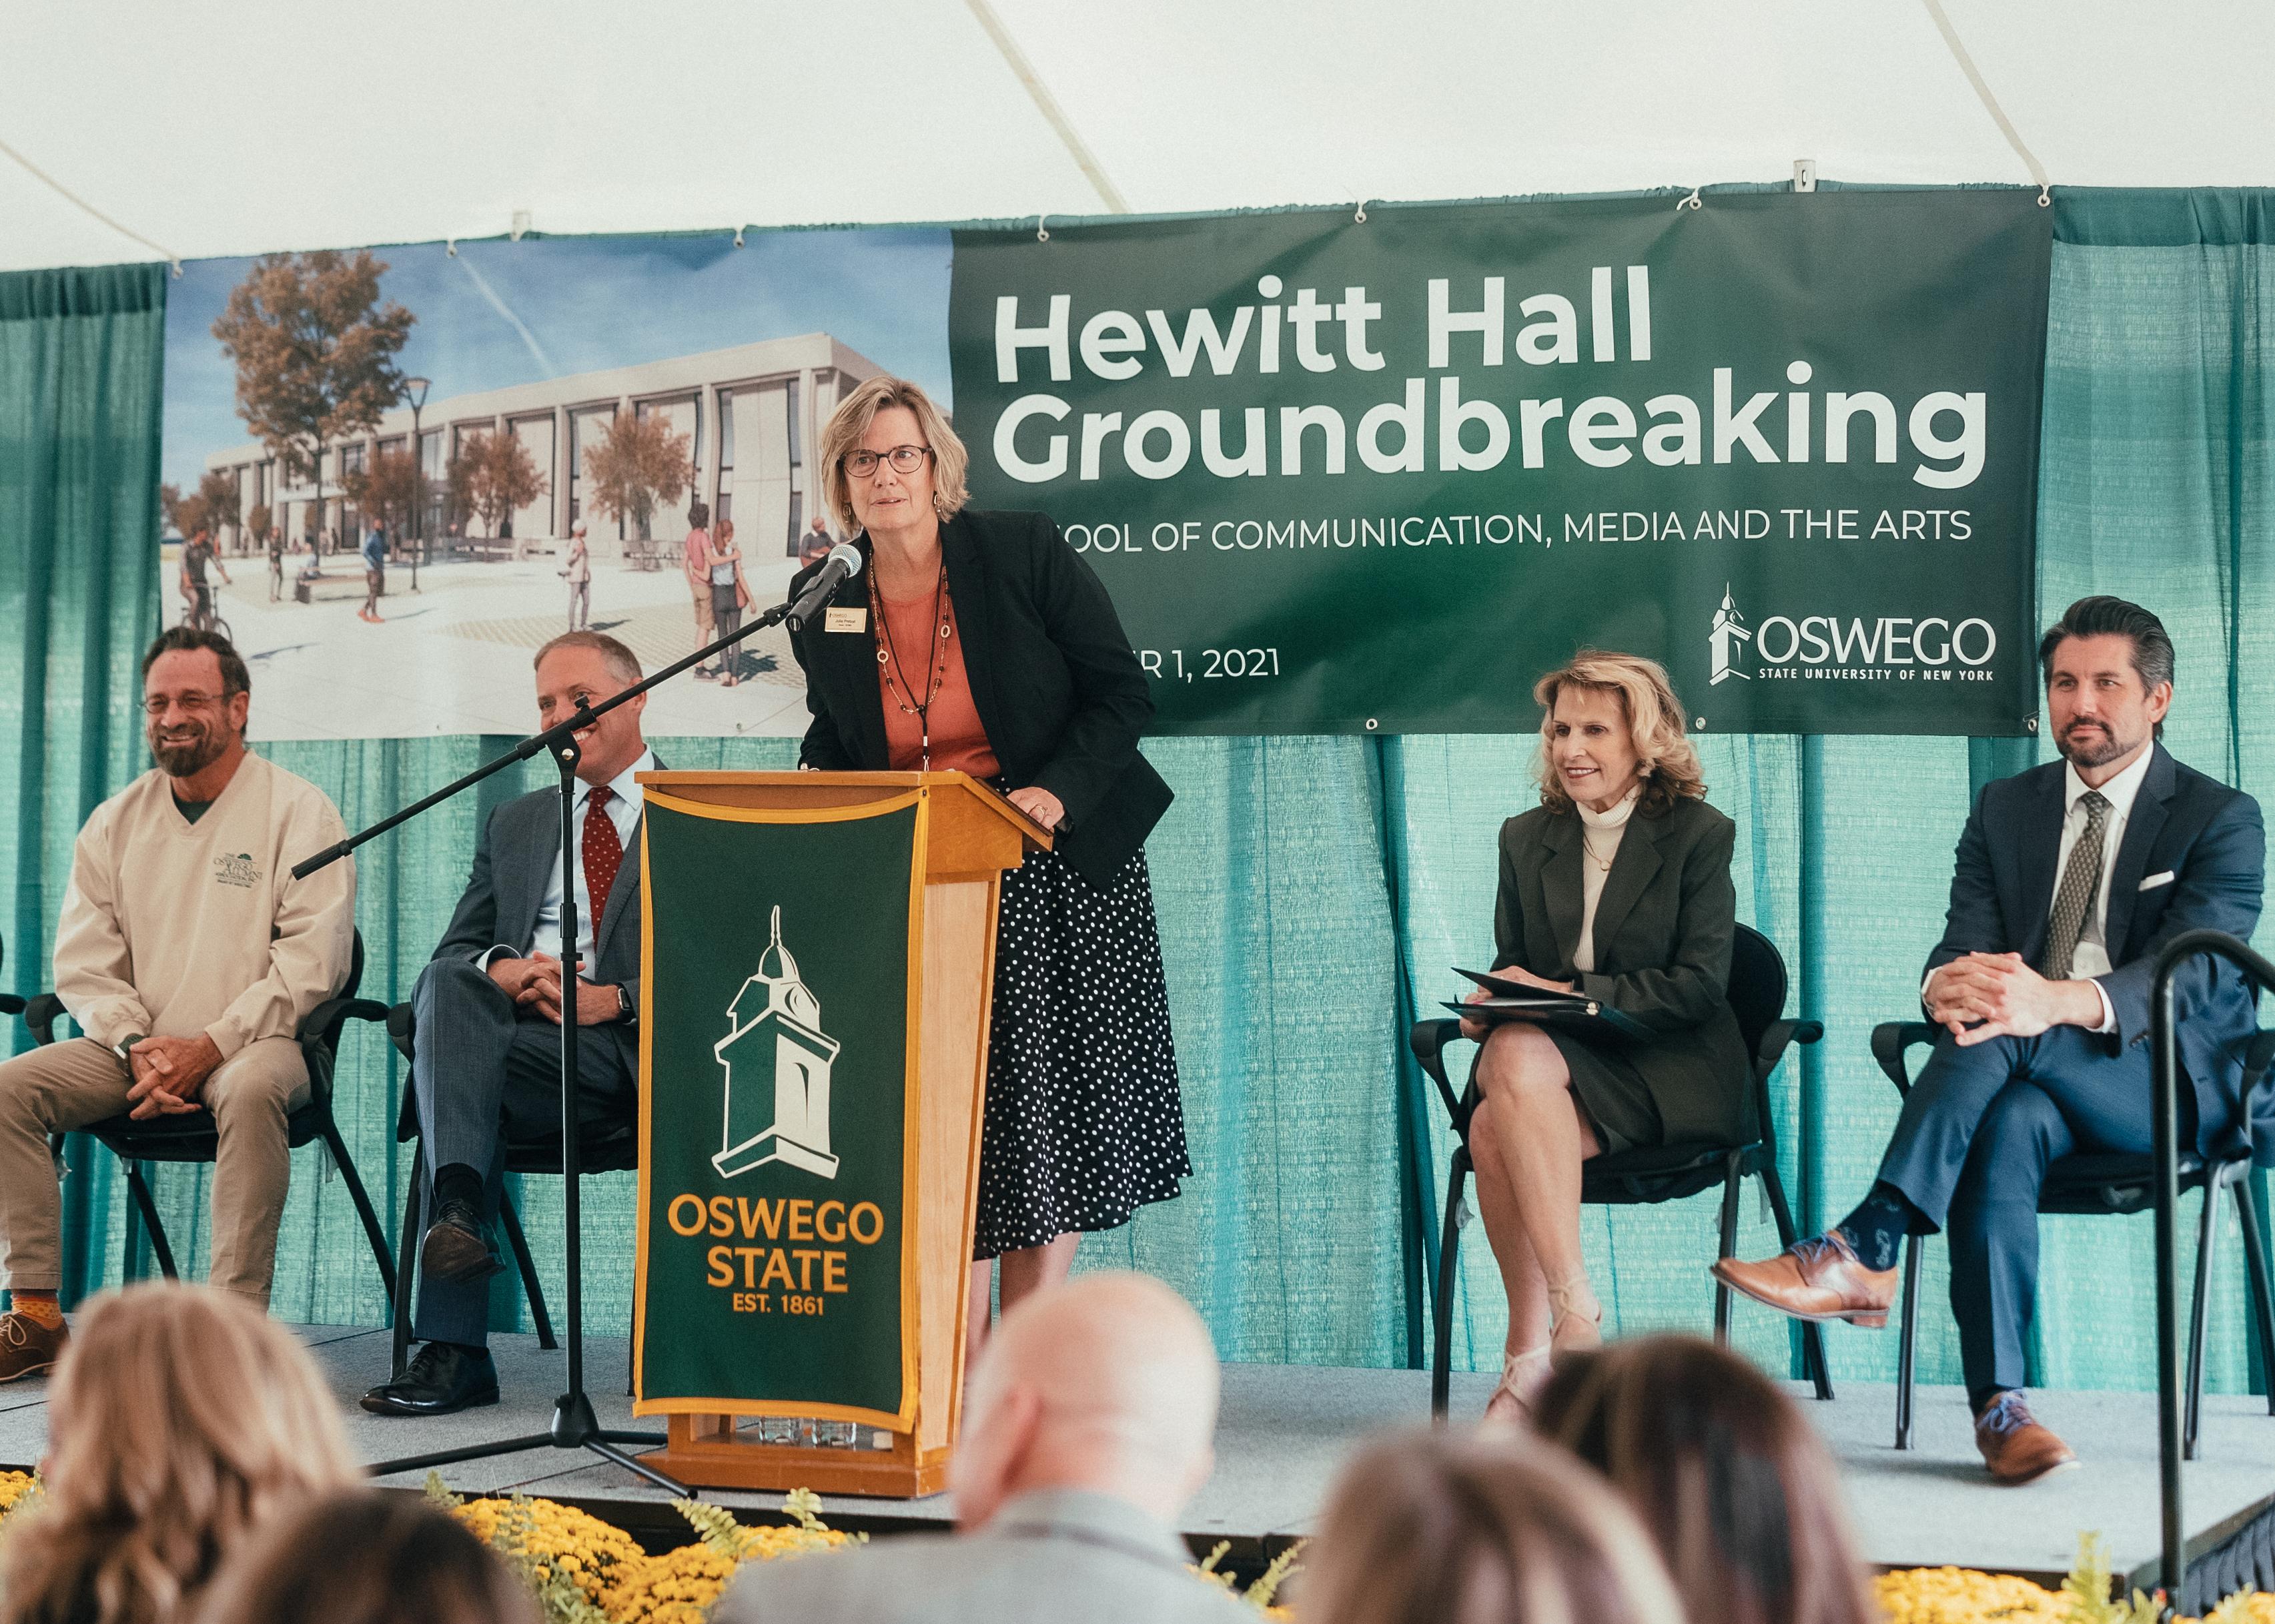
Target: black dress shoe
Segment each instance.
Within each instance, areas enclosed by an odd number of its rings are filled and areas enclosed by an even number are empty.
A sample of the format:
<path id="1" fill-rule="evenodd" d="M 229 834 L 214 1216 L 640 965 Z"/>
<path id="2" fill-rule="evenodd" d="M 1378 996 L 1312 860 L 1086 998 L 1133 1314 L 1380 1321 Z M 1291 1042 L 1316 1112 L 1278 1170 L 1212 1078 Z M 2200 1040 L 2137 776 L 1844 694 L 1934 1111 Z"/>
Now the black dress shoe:
<path id="1" fill-rule="evenodd" d="M 394 1416 L 443 1415 L 472 1407 L 495 1404 L 500 1398 L 495 1366 L 488 1351 L 441 1341 L 428 1341 L 422 1346 L 402 1377 L 371 1388 L 359 1400 L 361 1408 L 373 1414 Z"/>
<path id="2" fill-rule="evenodd" d="M 475 1206 L 463 1200 L 444 1200 L 422 1240 L 421 1265 L 427 1277 L 452 1284 L 465 1284 L 485 1280 L 503 1271 L 504 1265 L 491 1247 L 487 1227 Z"/>

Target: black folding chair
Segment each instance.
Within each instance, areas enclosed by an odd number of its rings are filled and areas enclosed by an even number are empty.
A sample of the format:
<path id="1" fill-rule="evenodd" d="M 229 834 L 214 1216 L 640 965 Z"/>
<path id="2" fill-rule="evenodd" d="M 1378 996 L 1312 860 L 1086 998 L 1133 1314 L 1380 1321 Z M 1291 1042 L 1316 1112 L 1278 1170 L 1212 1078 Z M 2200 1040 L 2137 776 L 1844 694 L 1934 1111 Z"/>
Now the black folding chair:
<path id="1" fill-rule="evenodd" d="M 424 1217 L 425 1151 L 414 1092 L 406 1088 L 398 1120 L 397 1140 L 417 1144 L 400 1233 L 400 1254 L 394 1275 L 393 1373 L 399 1379 L 408 1368 L 417 1271 Z M 639 1148 L 637 1122 L 630 1114 L 584 1124 L 578 1140 L 581 1173 L 637 1170 Z M 510 1191 L 501 1194 L 500 1214 L 542 1348 L 551 1351 L 558 1347 L 534 1263 Z M 563 1170 L 559 1132 L 509 1141 L 505 1148 L 505 1171 L 512 1174 L 560 1176 Z M 416 1031 L 412 1006 L 402 1003 L 385 1014 L 389 1037 L 407 1061 L 412 1058 Z"/>
<path id="2" fill-rule="evenodd" d="M 1735 1256 L 1741 1186 L 1746 1177 L 1759 1177 L 1785 1246 L 1799 1238 L 1778 1170 L 1767 1081 L 1793 1043 L 1815 1044 L 1824 1034 L 1819 1022 L 1781 1018 L 1788 985 L 1783 960 L 1770 940 L 1741 923 L 1736 926 L 1727 995 L 1749 1054 L 1758 1137 L 1737 1146 L 1690 1142 L 1605 1154 L 1583 1163 L 1582 1201 L 1599 1205 L 1654 1204 L 1696 1195 L 1719 1183 L 1722 1189 L 1719 1258 Z M 1470 1220 L 1464 1186 L 1474 1167 L 1466 1133 L 1481 1096 L 1473 1080 L 1458 1097 L 1451 1087 L 1444 1059 L 1444 1047 L 1461 1034 L 1459 1018 L 1441 1017 L 1417 1023 L 1409 1042 L 1447 1106 L 1457 1142 L 1451 1159 L 1444 1215 L 1438 1242 L 1439 1265 L 1433 1307 L 1435 1351 L 1432 1392 L 1432 1414 L 1443 1417 L 1449 1408 L 1452 1311 L 1461 1228 Z M 1833 1396 L 1818 1326 L 1805 1322 L 1802 1327 L 1804 1367 L 1821 1401 Z M 1727 1342 L 1731 1290 L 1718 1280 L 1714 1288 L 1714 1337 Z"/>
<path id="3" fill-rule="evenodd" d="M 2268 1378 L 2270 1415 L 2275 1415 L 2275 1295 L 2251 1177 L 2253 1160 L 2248 1142 L 2240 1151 L 2209 1160 L 2184 1149 L 2179 1162 L 2181 1190 L 2203 1191 L 2188 1356 L 2184 1454 L 2195 1459 L 2201 1408 L 2206 1324 L 2221 1190 L 2232 1192 L 2241 1221 L 2247 1264 L 2247 1287 L 2264 1369 Z M 2092 1216 L 2128 1215 L 2149 1210 L 2155 1201 L 2155 1160 L 2148 1154 L 2079 1152 L 2056 1159 L 2048 1167 L 2037 1209 L 2041 1215 Z M 1895 1448 L 1911 1447 L 1922 1236 L 1911 1235 L 1905 1249 L 1898 1374 Z M 1908 1097 L 1912 1079 L 1907 1069 L 1906 1053 L 1914 1046 L 1934 1045 L 1942 1029 L 1924 1022 L 1892 1022 L 1876 1025 L 1871 1035 L 1871 1053 L 1900 1092 Z M 2275 1059 L 2275 1031 L 2261 1030 L 2247 1046 L 2242 1093 L 2247 1101 Z"/>
<path id="4" fill-rule="evenodd" d="M 335 1118 L 332 1088 L 339 1041 L 347 1020 L 385 1021 L 387 1006 L 356 996 L 364 968 L 364 947 L 359 930 L 353 937 L 351 971 L 340 993 L 311 1010 L 296 1032 L 308 1071 L 309 1099 L 287 1115 L 288 1143 L 294 1150 L 320 1138 L 328 1148 L 351 1196 L 389 1298 L 395 1295 L 395 1270 L 384 1233 Z M 138 1121 L 121 1114 L 83 1129 L 125 1163 L 131 1197 L 122 1255 L 121 1278 L 132 1278 L 140 1241 L 139 1227 L 147 1229 L 152 1252 L 166 1279 L 178 1279 L 177 1265 L 143 1167 L 149 1163 L 213 1163 L 217 1154 L 218 1126 L 209 1109 Z M 55 1023 L 67 1013 L 51 991 L 31 998 L 24 1013 L 26 1024 L 42 1046 L 55 1042 Z M 65 1136 L 57 1135 L 51 1144 L 61 1167 Z"/>

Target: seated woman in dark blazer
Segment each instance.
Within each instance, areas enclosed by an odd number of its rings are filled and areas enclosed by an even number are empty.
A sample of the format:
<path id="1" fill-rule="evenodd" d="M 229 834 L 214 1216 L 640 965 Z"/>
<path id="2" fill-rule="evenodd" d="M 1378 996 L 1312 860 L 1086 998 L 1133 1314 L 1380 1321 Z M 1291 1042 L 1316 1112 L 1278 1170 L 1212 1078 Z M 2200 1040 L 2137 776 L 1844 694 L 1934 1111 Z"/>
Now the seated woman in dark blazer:
<path id="1" fill-rule="evenodd" d="M 1479 1209 L 1509 1297 L 1510 1322 L 1502 1379 L 1487 1407 L 1488 1418 L 1513 1420 L 1527 1409 L 1548 1376 L 1551 1355 L 1599 1343 L 1602 1309 L 1584 1271 L 1579 1230 L 1582 1162 L 1604 1152 L 1682 1142 L 1743 1143 L 1751 1128 L 1747 1055 L 1726 994 L 1735 919 L 1732 821 L 1706 803 L 1698 758 L 1684 734 L 1684 712 L 1660 666 L 1636 656 L 1588 650 L 1535 686 L 1543 714 L 1539 807 L 1507 820 L 1500 832 L 1495 969 L 1509 979 L 1593 998 L 1647 1028 L 1647 1041 L 1605 1041 L 1522 1023 L 1464 1029 L 1484 1039 L 1474 1076 L 1484 1097 L 1467 1136 L 1477 1168 Z"/>
<path id="2" fill-rule="evenodd" d="M 806 677 L 812 722 L 800 750 L 801 767 L 843 770 L 962 770 L 1001 787 L 1012 803 L 1057 835 L 1054 851 L 1031 854 L 1001 887 L 967 1350 L 975 1356 L 988 1327 L 990 1283 L 999 1271 L 1002 1308 L 1068 1273 L 1079 1232 L 1119 1227 L 1142 1205 L 1174 1197 L 1190 1168 L 1160 948 L 1143 842 L 1172 799 L 1170 789 L 1137 748 L 1153 708 L 1146 679 L 1102 585 L 1046 515 L 966 509 L 966 449 L 917 384 L 879 376 L 861 383 L 836 407 L 818 439 L 822 495 L 865 562 L 790 641 Z M 795 598 L 820 564 L 792 578 Z"/>

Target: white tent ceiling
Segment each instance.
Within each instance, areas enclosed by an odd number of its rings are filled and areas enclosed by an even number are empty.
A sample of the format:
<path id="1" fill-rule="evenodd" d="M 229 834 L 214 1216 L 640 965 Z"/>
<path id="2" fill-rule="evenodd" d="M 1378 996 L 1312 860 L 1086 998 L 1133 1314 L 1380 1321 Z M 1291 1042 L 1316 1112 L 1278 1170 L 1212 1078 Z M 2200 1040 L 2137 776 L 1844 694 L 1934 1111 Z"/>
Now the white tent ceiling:
<path id="1" fill-rule="evenodd" d="M 305 0 L 0 0 L 0 140 L 111 216 L 185 257 L 504 233 L 518 209 L 548 233 L 1104 212 L 1104 205 L 962 0 L 876 0 L 864 4 L 710 0 L 405 0 L 352 6 Z M 1141 212 L 1784 179 L 1804 156 L 1828 179 L 1926 184 L 2027 178 L 1917 0 L 1627 0 L 1627 4 L 1183 0 L 994 0 L 997 13 L 1131 208 Z M 2257 185 L 2275 182 L 2275 6 L 2267 0 L 1948 0 L 1947 12 L 1998 98 L 2057 185 Z M 0 157 L 0 268 L 153 258 Z"/>

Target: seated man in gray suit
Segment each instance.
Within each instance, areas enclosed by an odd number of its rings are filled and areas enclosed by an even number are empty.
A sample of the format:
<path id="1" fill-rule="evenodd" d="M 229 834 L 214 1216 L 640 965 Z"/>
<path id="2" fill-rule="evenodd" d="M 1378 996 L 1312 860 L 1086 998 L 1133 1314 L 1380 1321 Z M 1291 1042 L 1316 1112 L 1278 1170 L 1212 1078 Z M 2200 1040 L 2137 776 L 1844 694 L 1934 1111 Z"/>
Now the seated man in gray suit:
<path id="1" fill-rule="evenodd" d="M 916 1535 L 820 1558 L 745 1567 L 714 1612 L 714 1624 L 1051 1624 L 1074 1616 L 1096 1624 L 1255 1624 L 1256 1613 L 1185 1568 L 1191 1558 L 1174 1531 L 1175 1517 L 1211 1471 L 1219 1372 L 1209 1335 L 1193 1310 L 1165 1285 L 1138 1274 L 1098 1272 L 1023 1300 L 1001 1320 L 973 1376 L 951 1477 L 960 1534 L 953 1539 Z"/>
<path id="2" fill-rule="evenodd" d="M 2074 1151 L 2146 1155 L 2152 1144 L 2150 991 L 2160 950 L 2182 932 L 2208 928 L 2248 939 L 2261 912 L 2265 854 L 2261 811 L 2253 798 L 2177 761 L 2158 741 L 2173 692 L 2174 646 L 2148 609 L 2110 596 L 2075 602 L 2039 646 L 2052 736 L 2063 758 L 1985 786 L 1960 839 L 1943 940 L 1929 956 L 1920 995 L 1928 1016 L 1945 1029 L 1908 1095 L 1873 1186 L 1840 1226 L 1764 1262 L 1720 1261 L 1713 1272 L 1736 1289 L 1795 1317 L 1885 1326 L 1906 1235 L 1948 1232 L 1951 1295 L 1979 1452 L 1997 1481 L 2020 1484 L 2077 1464 L 2070 1447 L 2033 1416 L 2023 1394 L 2038 1264 L 2037 1204 L 2048 1167 Z M 2275 1100 L 2241 1098 L 2242 1050 L 2256 1027 L 2256 995 L 2237 971 L 2199 957 L 2176 978 L 2181 1146 L 2204 1155 L 2275 1144 Z"/>
<path id="3" fill-rule="evenodd" d="M 503 1267 L 491 1244 L 507 1139 L 558 1136 L 563 991 L 558 790 L 545 788 L 498 805 L 480 828 L 469 882 L 439 948 L 415 986 L 412 1081 L 429 1173 L 415 1329 L 426 1341 L 404 1374 L 365 1394 L 362 1408 L 380 1415 L 442 1414 L 498 1400 L 495 1371 L 487 1349 L 488 1279 Z M 641 940 L 639 847 L 642 792 L 635 775 L 657 765 L 641 734 L 642 695 L 582 731 L 574 819 L 578 974 L 572 1006 L 579 1027 L 580 1120 L 631 1114 L 636 1104 Z M 544 644 L 535 659 L 539 726 L 548 727 L 639 682 L 642 672 L 630 648 L 604 634 L 575 631 Z"/>

